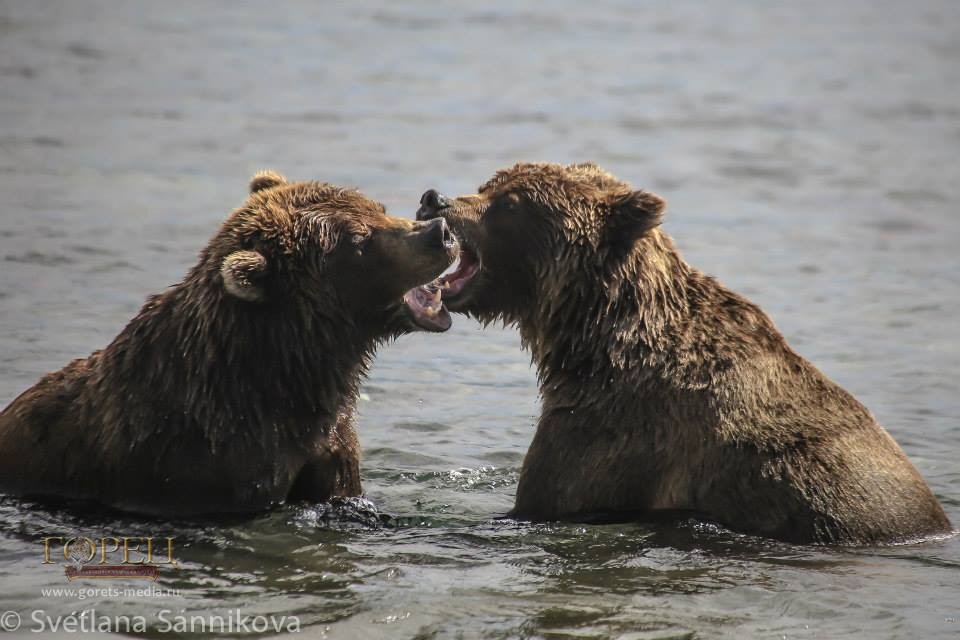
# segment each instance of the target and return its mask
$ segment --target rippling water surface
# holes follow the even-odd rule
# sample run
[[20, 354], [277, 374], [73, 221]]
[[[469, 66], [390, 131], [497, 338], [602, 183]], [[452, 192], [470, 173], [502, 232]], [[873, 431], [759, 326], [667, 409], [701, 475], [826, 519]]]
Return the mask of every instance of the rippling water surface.
[[[955, 523], [960, 523], [960, 349], [957, 338], [960, 293], [960, 4], [950, 0], [800, 3], [629, 2], [485, 3], [206, 3], [0, 2], [0, 405], [9, 402], [39, 376], [108, 343], [150, 294], [179, 279], [222, 218], [244, 199], [247, 177], [261, 167], [356, 186], [408, 217], [424, 188], [470, 192], [496, 169], [518, 160], [595, 161], [624, 178], [669, 198], [667, 228], [690, 261], [767, 308], [794, 347], [867, 404], [920, 468]], [[93, 608], [100, 614], [153, 615], [162, 608], [190, 614], [230, 611], [300, 616], [305, 632], [333, 638], [704, 638], [722, 636], [810, 638], [960, 637], [960, 540], [891, 548], [846, 550], [794, 547], [735, 535], [694, 522], [593, 526], [504, 521], [538, 411], [534, 375], [513, 329], [486, 328], [460, 317], [449, 334], [409, 336], [381, 350], [360, 404], [365, 489], [384, 517], [349, 519], [319, 508], [292, 507], [237, 523], [154, 522], [5, 500], [0, 503], [0, 609], [56, 615]], [[176, 535], [182, 571], [165, 571], [157, 584], [180, 594], [142, 598], [42, 596], [41, 588], [67, 586], [60, 569], [41, 565], [40, 537], [70, 532]]]

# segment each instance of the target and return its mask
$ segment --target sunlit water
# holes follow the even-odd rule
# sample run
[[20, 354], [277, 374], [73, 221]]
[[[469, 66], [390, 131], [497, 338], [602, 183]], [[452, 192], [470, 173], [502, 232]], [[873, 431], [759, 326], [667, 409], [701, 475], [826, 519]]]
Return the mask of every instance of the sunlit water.
[[[596, 161], [634, 184], [655, 190], [671, 202], [665, 225], [690, 261], [767, 308], [794, 347], [867, 404], [926, 476], [954, 523], [960, 523], [960, 351], [957, 340], [960, 281], [960, 3], [927, 0], [915, 2], [696, 3], [562, 2], [519, 9], [512, 3], [391, 3], [380, 9], [364, 3], [228, 3], [0, 2], [0, 404], [5, 404], [45, 373], [108, 343], [150, 294], [179, 279], [223, 217], [244, 199], [246, 180], [257, 168], [358, 186], [399, 215], [411, 215], [424, 188], [470, 192], [497, 168], [521, 160]], [[0, 505], [0, 609], [61, 615], [94, 607], [98, 613], [153, 616], [160, 608], [195, 614], [233, 610], [299, 616], [305, 633], [334, 638], [462, 638], [957, 637], [960, 633], [960, 540], [890, 548], [849, 550], [799, 547], [742, 537], [691, 521], [607, 526], [531, 525], [496, 519], [508, 511], [538, 410], [534, 375], [513, 329], [487, 328], [460, 318], [448, 335], [411, 335], [381, 350], [359, 406], [365, 489], [382, 514], [354, 520], [318, 508], [288, 507], [249, 521], [226, 523], [161, 522], [5, 500]], [[181, 571], [164, 570], [157, 586], [181, 590], [178, 596], [85, 599], [41, 595], [42, 587], [138, 585], [137, 581], [66, 582], [60, 566], [42, 566], [41, 536], [71, 533], [176, 535]]]

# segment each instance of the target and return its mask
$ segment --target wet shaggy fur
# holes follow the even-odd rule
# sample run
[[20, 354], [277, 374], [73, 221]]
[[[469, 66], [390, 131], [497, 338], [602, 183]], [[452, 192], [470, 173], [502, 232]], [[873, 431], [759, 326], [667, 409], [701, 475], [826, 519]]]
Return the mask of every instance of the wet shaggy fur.
[[517, 326], [538, 370], [543, 411], [522, 468], [513, 515], [533, 520], [576, 519], [599, 513], [691, 510], [737, 530], [800, 543], [878, 543], [949, 533], [952, 529], [939, 503], [901, 449], [863, 405], [791, 349], [767, 315], [754, 304], [687, 264], [659, 225], [665, 204], [656, 194], [635, 190], [594, 165], [521, 164], [500, 172], [474, 195], [454, 199], [437, 211], [479, 256], [484, 268], [447, 306], [486, 321], [502, 320]]
[[421, 225], [386, 216], [383, 207], [355, 191], [317, 182], [288, 183], [278, 174], [265, 172], [253, 177], [249, 199], [227, 219], [183, 281], [152, 298], [109, 346], [48, 375], [17, 398], [0, 414], [0, 490], [7, 493], [91, 500], [139, 512], [182, 515], [257, 511], [289, 499], [325, 500], [334, 496], [360, 496], [359, 446], [352, 418], [358, 384], [378, 343], [411, 329], [400, 300], [405, 290], [435, 277], [453, 259], [445, 249], [427, 250], [418, 236]]

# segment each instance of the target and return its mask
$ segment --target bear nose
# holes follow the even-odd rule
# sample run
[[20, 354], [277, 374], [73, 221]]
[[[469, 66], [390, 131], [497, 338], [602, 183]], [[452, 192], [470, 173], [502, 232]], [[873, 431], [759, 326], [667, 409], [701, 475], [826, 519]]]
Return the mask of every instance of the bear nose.
[[430, 246], [438, 247], [446, 249], [450, 249], [453, 245], [455, 241], [446, 220], [441, 217], [437, 217], [426, 223], [424, 230], [425, 234], [428, 239]]
[[416, 215], [417, 220], [428, 220], [437, 217], [439, 210], [449, 207], [450, 203], [447, 198], [434, 189], [429, 189], [421, 196], [420, 203], [420, 207]]

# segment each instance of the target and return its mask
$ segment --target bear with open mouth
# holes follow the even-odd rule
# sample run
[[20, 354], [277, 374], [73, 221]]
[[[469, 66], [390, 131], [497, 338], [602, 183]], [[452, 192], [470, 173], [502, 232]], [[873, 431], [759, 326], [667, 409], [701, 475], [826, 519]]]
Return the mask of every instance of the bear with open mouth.
[[687, 264], [660, 225], [666, 203], [652, 192], [636, 190], [593, 164], [568, 165], [523, 163], [497, 173], [474, 194], [449, 199], [430, 189], [421, 198], [418, 220], [446, 219], [462, 243], [458, 266], [436, 282], [447, 308], [490, 322], [498, 319], [516, 326], [536, 365], [542, 398], [542, 414], [521, 471], [513, 516], [536, 520], [589, 518], [597, 514], [618, 517], [664, 511], [692, 511], [736, 530], [799, 543], [870, 543], [902, 541], [952, 532], [941, 505], [903, 451], [864, 406], [791, 349], [767, 315], [754, 304]]
[[444, 331], [451, 325], [436, 288], [423, 287], [453, 262], [459, 247], [443, 219], [418, 222], [387, 216], [382, 205], [353, 190], [319, 182], [289, 183], [277, 173], [263, 172], [252, 178], [248, 200], [228, 217], [182, 282], [151, 298], [109, 346], [44, 377], [0, 412], [0, 491], [25, 496], [49, 496], [96, 501], [122, 509], [166, 515], [254, 512], [288, 500], [360, 496], [359, 445], [352, 419], [359, 384], [379, 343], [414, 330]]

